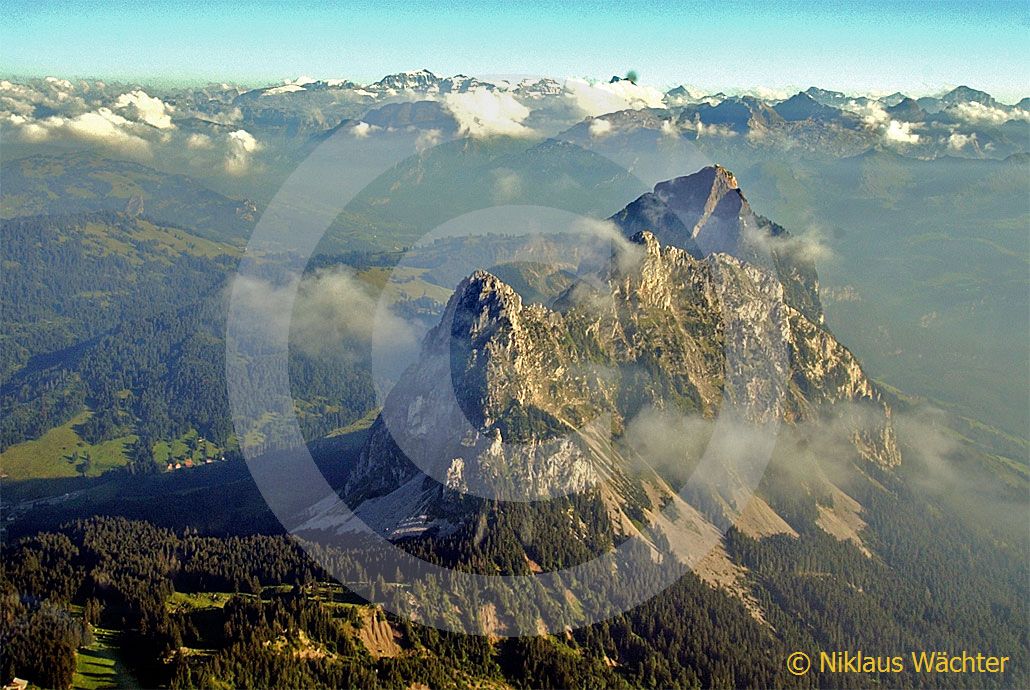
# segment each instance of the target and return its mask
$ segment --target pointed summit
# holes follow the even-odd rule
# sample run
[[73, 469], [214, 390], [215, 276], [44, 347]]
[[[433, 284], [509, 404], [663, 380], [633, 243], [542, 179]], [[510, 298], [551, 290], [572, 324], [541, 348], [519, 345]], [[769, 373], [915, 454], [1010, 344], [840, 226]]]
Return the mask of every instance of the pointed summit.
[[457, 310], [478, 314], [487, 314], [493, 317], [498, 317], [507, 312], [520, 310], [522, 306], [522, 301], [519, 295], [513, 288], [491, 273], [483, 270], [476, 270], [459, 285], [452, 299]]
[[452, 299], [459, 305], [477, 311], [487, 308], [493, 311], [512, 310], [517, 310], [521, 308], [521, 297], [512, 287], [490, 272], [483, 270], [476, 270], [458, 286]]
[[700, 95], [693, 93], [684, 86], [680, 85], [673, 88], [666, 92], [665, 97], [666, 102], [671, 105], [683, 105], [700, 100]]
[[801, 92], [774, 106], [773, 109], [788, 122], [809, 120], [820, 121], [831, 121], [839, 118], [841, 114], [839, 109], [819, 102], [807, 92]]
[[426, 337], [443, 349], [450, 348], [455, 341], [470, 343], [472, 350], [500, 331], [516, 328], [519, 314], [523, 307], [522, 298], [513, 288], [494, 275], [484, 270], [477, 270], [459, 284], [445, 308], [445, 315], [440, 324]]
[[855, 99], [842, 92], [823, 89], [815, 86], [811, 86], [802, 93], [819, 103], [825, 106], [830, 106], [838, 108], [844, 106], [850, 101], [863, 101], [868, 100], [862, 97]]
[[652, 192], [643, 195], [610, 219], [630, 237], [643, 230], [650, 230], [661, 243], [679, 247], [698, 257], [715, 252], [734, 253], [738, 246], [743, 221], [754, 215], [739, 189], [735, 176], [725, 168], [717, 165], [704, 168], [696, 173], [659, 183]]
[[910, 98], [903, 93], [899, 91], [879, 99], [881, 103], [889, 107], [892, 107], [897, 105], [908, 98]]
[[761, 238], [784, 239], [789, 235], [786, 230], [754, 212], [743, 194], [733, 173], [720, 165], [705, 167], [693, 174], [658, 183], [652, 192], [644, 194], [610, 219], [629, 239], [643, 231], [648, 231], [664, 246], [678, 247], [697, 259], [716, 253], [725, 253], [746, 261], [775, 267], [786, 287], [789, 302], [815, 322], [823, 323], [822, 309], [818, 294], [818, 278], [815, 267], [810, 259], [791, 251], [789, 243], [766, 243]]
[[894, 119], [907, 122], [921, 122], [926, 119], [927, 114], [913, 98], [905, 97], [895, 105], [886, 108], [886, 112]]
[[963, 85], [957, 87], [940, 98], [940, 99], [947, 106], [965, 103], [975, 102], [985, 106], [996, 106], [997, 102], [989, 93]]

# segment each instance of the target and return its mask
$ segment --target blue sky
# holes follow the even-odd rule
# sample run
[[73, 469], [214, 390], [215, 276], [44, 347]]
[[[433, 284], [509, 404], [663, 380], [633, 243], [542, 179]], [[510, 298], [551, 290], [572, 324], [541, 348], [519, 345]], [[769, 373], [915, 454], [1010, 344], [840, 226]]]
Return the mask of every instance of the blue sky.
[[254, 2], [216, 3], [80, 2], [0, 0], [4, 21], [0, 31], [0, 72], [10, 75], [45, 75], [152, 81], [235, 81], [258, 84], [300, 76], [370, 80], [391, 72], [425, 67], [441, 74], [540, 74], [605, 78], [635, 68], [643, 82], [659, 86], [689, 83], [708, 89], [763, 86], [778, 89], [816, 85], [853, 92], [902, 90], [917, 95], [964, 83], [1010, 100], [1030, 94], [1030, 3], [1019, 0], [985, 3], [864, 2], [660, 3], [440, 2], [418, 8], [411, 2], [369, 2], [338, 5], [326, 2]]

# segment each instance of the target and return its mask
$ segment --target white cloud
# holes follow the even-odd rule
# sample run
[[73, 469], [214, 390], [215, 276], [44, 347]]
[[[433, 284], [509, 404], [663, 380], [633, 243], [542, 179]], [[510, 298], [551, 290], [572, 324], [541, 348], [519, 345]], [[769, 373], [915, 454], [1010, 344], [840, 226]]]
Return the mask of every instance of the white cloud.
[[61, 79], [51, 76], [47, 76], [44, 80], [46, 83], [50, 84], [56, 88], [65, 91], [70, 91], [74, 89], [73, 85], [69, 80]]
[[150, 96], [142, 90], [137, 90], [120, 95], [113, 105], [113, 109], [120, 110], [127, 109], [139, 120], [158, 129], [171, 129], [175, 127], [171, 120], [171, 114], [175, 108], [165, 103], [159, 98]]
[[834, 256], [832, 250], [826, 242], [824, 232], [820, 226], [813, 224], [800, 231], [786, 235], [772, 235], [764, 228], [749, 226], [745, 227], [745, 236], [748, 242], [757, 247], [762, 249], [764, 253], [773, 253], [783, 256], [789, 256], [801, 261], [816, 263], [830, 261]]
[[151, 156], [150, 143], [139, 135], [138, 130], [144, 126], [126, 119], [103, 106], [94, 112], [88, 112], [72, 117], [53, 116], [38, 120], [15, 114], [7, 115], [7, 122], [17, 128], [22, 139], [31, 142], [41, 142], [56, 136], [82, 140], [106, 146], [132, 156], [145, 158]]
[[261, 279], [247, 276], [238, 277], [233, 286], [234, 305], [243, 321], [255, 328], [277, 330], [289, 329], [291, 346], [316, 356], [366, 343], [389, 349], [415, 349], [418, 342], [409, 323], [388, 309], [378, 310], [378, 295], [348, 269], [339, 267], [318, 270], [304, 277], [299, 283], [291, 306], [292, 293], [288, 285], [276, 285]]
[[511, 170], [502, 168], [494, 172], [493, 199], [495, 204], [503, 204], [510, 203], [517, 198], [522, 192], [522, 179], [518, 174]]
[[[698, 138], [707, 137], [735, 137], [737, 133], [728, 125], [713, 124], [707, 125], [699, 120], [694, 123], [694, 127]], [[756, 130], [751, 131], [756, 133]]]
[[866, 103], [859, 103], [855, 101], [849, 101], [844, 108], [861, 117], [867, 128], [879, 133], [889, 142], [907, 144], [915, 144], [919, 142], [921, 136], [914, 131], [924, 125], [920, 123], [903, 122], [891, 119], [890, 115], [880, 103], [871, 101]]
[[263, 146], [246, 130], [241, 129], [228, 133], [227, 138], [228, 147], [224, 164], [226, 172], [233, 175], [241, 175], [250, 170], [252, 154], [260, 150]]
[[441, 130], [433, 128], [421, 131], [418, 136], [415, 143], [416, 150], [420, 153], [439, 144], [443, 135]]
[[916, 144], [920, 139], [920, 135], [913, 131], [914, 127], [912, 123], [906, 122], [900, 122], [892, 119], [884, 132], [884, 137], [889, 141], [907, 144]]
[[136, 158], [150, 158], [152, 144], [169, 141], [175, 126], [170, 119], [173, 107], [141, 90], [137, 90], [117, 96], [106, 92], [103, 84], [81, 82], [77, 85], [67, 80], [51, 77], [19, 84], [0, 80], [0, 118], [14, 129], [14, 135], [25, 141], [38, 142], [54, 139], [76, 140], [102, 146]]
[[977, 148], [977, 136], [975, 132], [967, 135], [957, 132], [953, 132], [947, 139], [948, 149], [955, 151], [959, 151], [967, 146], [972, 146], [974, 149]]
[[186, 143], [188, 148], [193, 150], [208, 149], [212, 147], [213, 143], [210, 136], [199, 133], [194, 133], [189, 136]]
[[33, 104], [37, 98], [37, 92], [33, 89], [24, 85], [14, 83], [3, 79], [0, 83], [0, 103], [8, 113], [16, 113], [25, 116], [31, 115], [34, 109]]
[[1030, 111], [1014, 108], [1010, 110], [989, 106], [976, 102], [958, 103], [947, 110], [961, 119], [971, 122], [981, 122], [995, 124], [1001, 124], [1010, 120], [1017, 120], [1030, 121]]
[[35, 143], [46, 140], [50, 135], [50, 130], [31, 119], [17, 113], [5, 113], [0, 119], [8, 125], [14, 127], [19, 138], [26, 142]]
[[599, 118], [591, 121], [589, 128], [589, 132], [592, 137], [601, 137], [606, 135], [611, 132], [612, 128], [611, 122]]
[[[84, 138], [106, 143], [130, 150], [138, 149], [149, 152], [149, 144], [142, 138], [129, 132], [133, 129], [131, 121], [114, 113], [109, 108], [101, 108], [96, 112], [85, 113], [74, 118], [63, 122], [62, 126], [72, 133]], [[51, 118], [56, 121], [61, 118]]]
[[851, 100], [843, 108], [860, 116], [866, 125], [873, 128], [878, 128], [885, 125], [889, 122], [890, 117], [883, 106], [879, 102], [872, 101], [861, 103]]
[[351, 131], [352, 135], [356, 138], [365, 138], [375, 131], [382, 129], [379, 127], [363, 121], [361, 121], [354, 125]]
[[464, 93], [448, 93], [443, 97], [447, 107], [457, 120], [462, 132], [471, 136], [484, 137], [500, 135], [505, 136], [529, 136], [534, 132], [522, 123], [529, 116], [530, 110], [509, 93], [488, 90], [484, 88], [476, 88]]
[[565, 94], [585, 116], [596, 116], [628, 109], [657, 108], [665, 108], [664, 94], [659, 90], [652, 87], [636, 85], [625, 79], [613, 83], [591, 82], [580, 79], [570, 79], [565, 82]]
[[44, 80], [25, 84], [14, 83], [7, 80], [0, 81], [0, 113], [15, 113], [30, 117], [34, 116], [39, 107], [67, 117], [87, 111], [89, 107], [81, 96], [74, 94], [74, 85], [66, 81], [49, 78]]

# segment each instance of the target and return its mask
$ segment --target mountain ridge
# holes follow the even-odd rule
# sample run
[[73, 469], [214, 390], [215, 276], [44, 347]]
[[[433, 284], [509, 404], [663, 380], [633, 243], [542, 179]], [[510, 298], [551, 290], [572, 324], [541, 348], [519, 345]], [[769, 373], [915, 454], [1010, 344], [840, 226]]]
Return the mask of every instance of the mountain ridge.
[[[651, 411], [709, 420], [730, 404], [755, 423], [784, 422], [790, 427], [814, 422], [836, 405], [861, 407], [862, 414], [841, 416], [854, 455], [883, 472], [902, 462], [888, 406], [851, 353], [818, 323], [783, 302], [784, 285], [770, 272], [721, 252], [699, 258], [681, 247], [664, 245], [649, 231], [636, 232], [597, 281], [572, 286], [549, 307], [525, 303], [511, 287], [487, 271], [476, 270], [456, 288], [438, 325], [424, 338], [422, 354], [389, 395], [342, 493], [358, 519], [394, 541], [444, 540], [494, 510], [482, 496], [563, 504], [563, 495], [595, 494], [613, 530], [609, 542], [645, 534], [637, 524], [655, 525], [664, 540], [676, 541], [671, 526], [662, 522], [662, 507], [679, 499], [673, 483], [692, 462], [684, 457], [668, 477], [622, 443]], [[703, 533], [743, 515], [749, 503], [710, 485], [693, 496], [708, 508], [704, 515], [684, 504], [679, 508]], [[360, 530], [354, 520], [316, 509], [302, 520], [301, 532]], [[725, 196], [740, 193], [730, 172], [713, 169], [705, 176], [714, 183], [691, 197], [702, 204], [695, 214], [701, 218], [713, 190]], [[787, 359], [748, 359], [746, 343], [774, 339], [775, 332], [787, 342]], [[796, 529], [758, 498], [765, 524], [779, 523], [783, 532]], [[724, 357], [740, 360], [732, 371], [723, 371]]]

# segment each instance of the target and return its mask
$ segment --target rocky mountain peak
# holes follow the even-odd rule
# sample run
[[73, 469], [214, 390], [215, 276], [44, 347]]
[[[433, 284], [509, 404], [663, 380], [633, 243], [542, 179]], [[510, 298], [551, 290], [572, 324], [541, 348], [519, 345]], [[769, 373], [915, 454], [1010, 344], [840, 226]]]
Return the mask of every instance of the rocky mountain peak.
[[659, 256], [661, 248], [660, 244], [652, 232], [645, 230], [636, 233], [630, 237], [630, 241], [636, 244], [642, 245], [645, 249], [646, 254], [650, 256]]
[[384, 104], [386, 105], [369, 111], [362, 116], [362, 120], [368, 124], [388, 129], [416, 128], [424, 130], [434, 128], [449, 133], [455, 132], [459, 126], [451, 113], [440, 102], [428, 100], [418, 100]]
[[774, 106], [773, 109], [789, 122], [809, 120], [818, 120], [827, 121], [837, 119], [841, 114], [837, 108], [824, 104], [807, 92], [801, 92]]
[[790, 250], [789, 233], [769, 220], [755, 214], [741, 190], [733, 173], [719, 165], [712, 165], [686, 176], [679, 177], [657, 184], [652, 192], [644, 194], [610, 219], [629, 238], [647, 230], [664, 246], [678, 247], [697, 259], [716, 253], [727, 254], [752, 263], [773, 267], [783, 283], [789, 304], [816, 322], [823, 323], [822, 309], [818, 294], [818, 277], [811, 261]]
[[715, 105], [703, 102], [692, 108], [685, 108], [681, 118], [685, 116], [688, 120], [693, 118], [707, 125], [716, 125], [729, 128], [734, 131], [741, 133], [757, 130], [763, 130], [783, 124], [785, 120], [778, 112], [763, 101], [749, 96], [725, 97]]
[[447, 311], [452, 312], [454, 316], [464, 315], [485, 318], [493, 321], [519, 312], [522, 308], [522, 298], [513, 288], [494, 275], [484, 270], [476, 270], [457, 287]]
[[563, 84], [553, 79], [544, 78], [538, 80], [526, 79], [518, 83], [514, 91], [520, 95], [537, 98], [560, 95], [564, 90]]
[[439, 81], [439, 89], [441, 93], [464, 93], [475, 89], [482, 88], [488, 90], [493, 90], [496, 88], [494, 84], [488, 83], [466, 75], [459, 74]]
[[737, 217], [742, 213], [750, 213], [750, 208], [740, 190], [736, 179], [733, 173], [719, 165], [704, 168], [694, 174], [659, 183], [654, 188], [655, 196], [679, 215], [689, 229], [692, 238], [697, 238], [707, 222], [714, 215], [728, 218]]
[[660, 243], [679, 247], [698, 257], [715, 252], [735, 253], [738, 248], [743, 224], [754, 216], [732, 173], [721, 166], [715, 165], [704, 168], [693, 174], [658, 183], [653, 191], [640, 197], [611, 219], [630, 237], [643, 230], [651, 231]]
[[[401, 376], [388, 397], [342, 493], [364, 523], [394, 539], [460, 535], [508, 501], [535, 501], [534, 505], [567, 506], [564, 497], [589, 493], [610, 526], [612, 543], [636, 533], [638, 523], [661, 525], [661, 506], [679, 499], [671, 481], [690, 466], [681, 444], [657, 465], [639, 454], [634, 431], [663, 415], [702, 424], [723, 414], [746, 425], [774, 422], [798, 429], [838, 414], [844, 453], [887, 470], [901, 462], [888, 405], [854, 357], [822, 324], [813, 272], [780, 256], [771, 266], [752, 263], [738, 245], [748, 224], [773, 239], [786, 232], [752, 213], [734, 175], [724, 167], [714, 166], [660, 183], [613, 218], [629, 241], [619, 245], [618, 260], [565, 290], [549, 307], [525, 301], [513, 286], [487, 270], [475, 270], [456, 287], [437, 326], [424, 339], [419, 357]], [[694, 514], [699, 530], [740, 510], [732, 492], [698, 486], [694, 497], [708, 512]], [[350, 530], [351, 522], [313, 512], [308, 529]], [[558, 521], [577, 535], [577, 511], [562, 507]], [[720, 246], [734, 251], [710, 251], [719, 237], [731, 238]], [[675, 436], [677, 427], [655, 434]]]
[[887, 107], [886, 110], [891, 117], [902, 121], [919, 122], [926, 120], [927, 114], [918, 104], [916, 100], [908, 97], [905, 97], [895, 105]]
[[739, 189], [739, 186], [733, 173], [719, 164], [710, 167], [713, 179], [713, 186], [719, 185], [724, 189]]
[[441, 79], [430, 71], [426, 69], [395, 74], [387, 75], [369, 87], [378, 90], [389, 90], [400, 91], [409, 90], [424, 91], [438, 87]]
[[540, 344], [531, 342], [525, 324], [533, 322], [532, 314], [524, 308], [522, 298], [511, 286], [487, 271], [477, 270], [460, 283], [450, 299], [440, 323], [428, 336], [427, 349], [448, 361], [454, 390], [461, 393], [458, 400], [468, 418], [485, 427], [499, 416], [510, 397], [520, 397], [534, 373], [525, 368], [525, 354]]
[[689, 103], [701, 101], [702, 95], [693, 93], [683, 85], [679, 85], [666, 92], [665, 97], [666, 103], [670, 105], [685, 105]]
[[940, 100], [947, 105], [951, 105], [974, 102], [987, 106], [993, 106], [997, 105], [997, 101], [988, 93], [964, 85], [960, 85], [941, 97]]
[[826, 105], [839, 105], [845, 103], [849, 100], [849, 96], [841, 92], [819, 88], [820, 87], [812, 86], [801, 93], [819, 103]]
[[[460, 493], [530, 500], [581, 492], [605, 476], [600, 496], [611, 521], [630, 533], [633, 515], [652, 515], [673, 493], [663, 479], [631, 461], [618, 441], [638, 416], [654, 408], [707, 420], [716, 416], [727, 399], [750, 420], [762, 422], [775, 418], [791, 424], [817, 419], [830, 404], [868, 408], [868, 420], [848, 428], [855, 454], [886, 468], [900, 462], [888, 407], [852, 355], [819, 324], [783, 302], [785, 289], [773, 273], [723, 253], [697, 258], [682, 248], [662, 244], [656, 233], [642, 229], [629, 239], [642, 250], [639, 259], [597, 276], [598, 280], [569, 288], [551, 307], [524, 303], [516, 290], [491, 272], [476, 270], [458, 285], [438, 325], [425, 339], [419, 359], [402, 376], [388, 398], [344, 492], [364, 521], [394, 538], [453, 531], [472, 518]], [[735, 179], [726, 169], [711, 167], [699, 177], [669, 181], [668, 186], [706, 187], [727, 197], [737, 191]], [[746, 355], [747, 344], [771, 339], [782, 339], [787, 351], [767, 361]], [[312, 528], [348, 529], [328, 516], [312, 516]]]
[[889, 107], [897, 105], [909, 97], [900, 91], [898, 91], [879, 99], [880, 103]]

